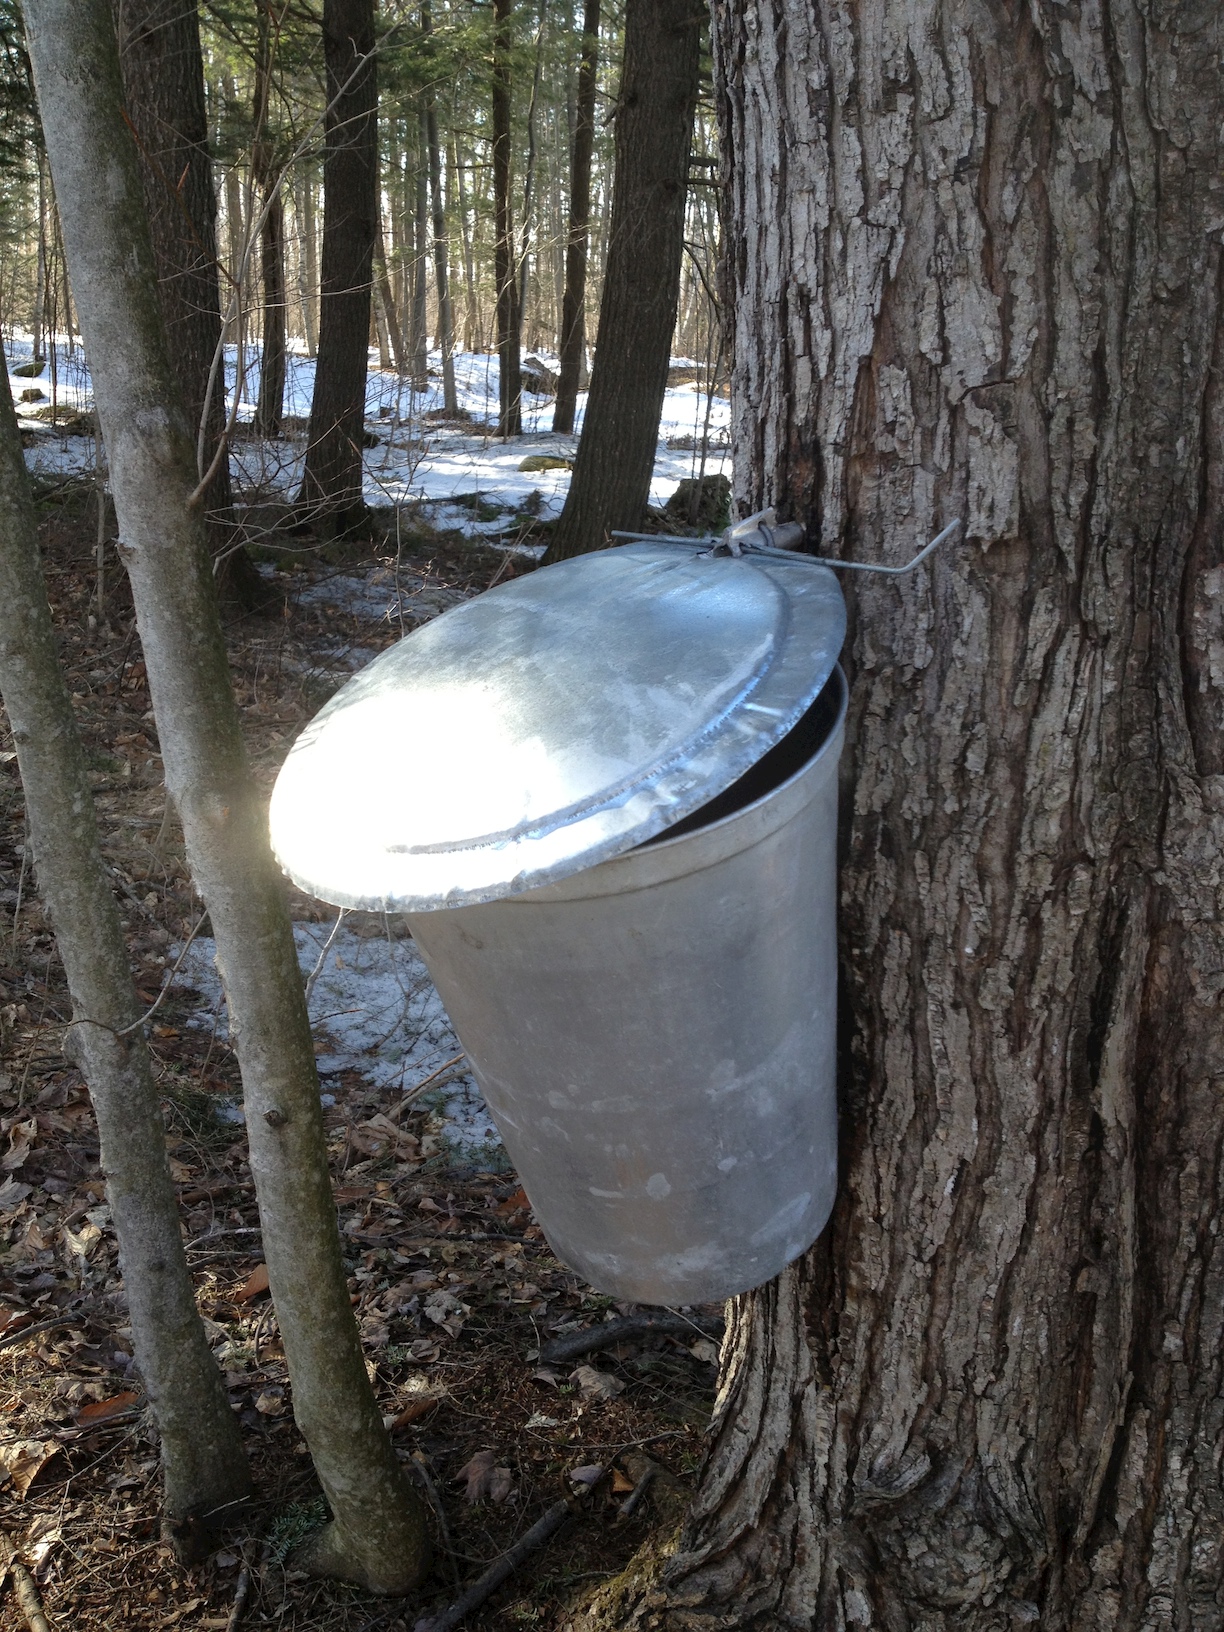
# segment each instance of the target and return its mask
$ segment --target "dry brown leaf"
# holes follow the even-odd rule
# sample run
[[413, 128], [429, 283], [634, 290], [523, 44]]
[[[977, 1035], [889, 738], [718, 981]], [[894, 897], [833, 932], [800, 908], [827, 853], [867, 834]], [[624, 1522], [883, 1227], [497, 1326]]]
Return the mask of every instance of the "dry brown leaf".
[[626, 1476], [620, 1469], [614, 1468], [612, 1476], [611, 1490], [615, 1494], [626, 1494], [636, 1488], [633, 1481]]
[[82, 1426], [94, 1425], [122, 1414], [137, 1404], [139, 1399], [138, 1393], [129, 1390], [102, 1401], [92, 1402], [83, 1406], [76, 1414], [75, 1421]]
[[592, 1400], [610, 1400], [624, 1392], [626, 1384], [610, 1373], [601, 1371], [590, 1365], [583, 1365], [573, 1372], [570, 1380], [577, 1385], [583, 1397]]
[[466, 1481], [465, 1498], [470, 1504], [486, 1497], [496, 1503], [504, 1501], [509, 1494], [513, 1482], [510, 1468], [496, 1466], [496, 1451], [485, 1450], [477, 1453], [455, 1476], [455, 1482]]
[[232, 1301], [238, 1303], [248, 1302], [269, 1289], [268, 1271], [266, 1264], [260, 1263], [254, 1269], [240, 1288], [231, 1294]]
[[41, 1470], [61, 1449], [55, 1441], [19, 1440], [0, 1447], [0, 1482], [9, 1482], [20, 1499], [24, 1498], [30, 1486]]
[[285, 1388], [280, 1385], [274, 1385], [260, 1392], [253, 1402], [255, 1410], [263, 1415], [273, 1417], [281, 1415], [286, 1407]]
[[17, 1123], [9, 1130], [9, 1148], [0, 1161], [0, 1167], [10, 1172], [14, 1171], [22, 1166], [29, 1154], [37, 1135], [37, 1119], [31, 1118], [26, 1121]]
[[689, 1353], [700, 1362], [717, 1366], [719, 1362], [720, 1353], [718, 1345], [707, 1338], [702, 1337], [696, 1340], [689, 1348]]

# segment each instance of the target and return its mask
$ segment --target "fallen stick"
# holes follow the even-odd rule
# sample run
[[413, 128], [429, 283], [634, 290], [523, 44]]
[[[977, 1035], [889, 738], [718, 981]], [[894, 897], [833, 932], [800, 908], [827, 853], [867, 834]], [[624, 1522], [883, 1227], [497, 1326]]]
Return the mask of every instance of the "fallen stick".
[[414, 1632], [453, 1632], [469, 1614], [485, 1602], [532, 1552], [549, 1540], [552, 1536], [577, 1509], [569, 1499], [563, 1498], [553, 1504], [533, 1526], [465, 1592], [452, 1604], [438, 1615], [421, 1617], [415, 1624]]
[[226, 1626], [226, 1632], [236, 1632], [242, 1616], [250, 1586], [250, 1567], [248, 1559], [244, 1556], [236, 1584], [234, 1601]]
[[26, 1339], [57, 1328], [73, 1326], [84, 1327], [88, 1322], [88, 1315], [77, 1314], [60, 1316], [27, 1326], [0, 1337], [0, 1349], [15, 1345]]
[[657, 1465], [652, 1464], [641, 1473], [634, 1488], [625, 1501], [620, 1505], [615, 1523], [619, 1524], [629, 1520], [643, 1499], [650, 1485], [659, 1471]]
[[29, 1632], [52, 1632], [41, 1603], [36, 1584], [21, 1558], [14, 1543], [6, 1532], [0, 1530], [0, 1561], [12, 1578], [15, 1596]]
[[565, 1361], [608, 1348], [626, 1339], [648, 1335], [683, 1336], [720, 1336], [724, 1326], [722, 1319], [698, 1319], [662, 1312], [624, 1317], [563, 1335], [543, 1345], [539, 1353], [539, 1363], [544, 1364]]

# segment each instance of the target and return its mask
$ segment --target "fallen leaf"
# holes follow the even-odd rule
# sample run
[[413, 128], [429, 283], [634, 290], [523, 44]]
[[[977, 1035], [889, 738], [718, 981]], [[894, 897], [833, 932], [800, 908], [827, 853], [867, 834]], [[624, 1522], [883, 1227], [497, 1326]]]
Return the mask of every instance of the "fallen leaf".
[[254, 1269], [240, 1288], [231, 1294], [231, 1301], [238, 1303], [248, 1302], [269, 1289], [268, 1271], [266, 1264], [260, 1263]]
[[37, 1134], [37, 1118], [16, 1124], [11, 1128], [9, 1136], [9, 1149], [0, 1160], [0, 1167], [10, 1172], [14, 1171], [22, 1166], [29, 1154]]
[[498, 1215], [505, 1217], [510, 1215], [517, 1211], [530, 1208], [530, 1202], [524, 1189], [520, 1187], [509, 1197], [497, 1207], [496, 1211]]
[[389, 1426], [391, 1433], [400, 1430], [427, 1414], [438, 1402], [442, 1396], [440, 1393], [421, 1397], [410, 1402], [396, 1415], [392, 1417]]
[[471, 1504], [487, 1496], [495, 1503], [503, 1502], [509, 1494], [513, 1482], [510, 1468], [496, 1466], [496, 1451], [485, 1450], [477, 1453], [455, 1476], [455, 1482], [466, 1481], [465, 1499]]
[[624, 1392], [626, 1384], [610, 1373], [601, 1371], [590, 1365], [584, 1365], [576, 1369], [572, 1374], [570, 1380], [577, 1385], [583, 1397], [592, 1400], [610, 1400]]
[[138, 1403], [139, 1395], [134, 1391], [124, 1391], [106, 1400], [92, 1402], [83, 1406], [76, 1414], [75, 1421], [82, 1426], [93, 1425], [113, 1418], [126, 1412]]
[[20, 1440], [0, 1446], [0, 1482], [9, 1481], [20, 1499], [24, 1499], [27, 1491], [43, 1467], [58, 1454], [60, 1448], [55, 1441]]
[[424, 1304], [423, 1312], [433, 1323], [442, 1327], [453, 1336], [458, 1336], [467, 1317], [470, 1313], [470, 1307], [463, 1303], [450, 1292], [440, 1289], [429, 1295]]
[[417, 1203], [418, 1210], [429, 1212], [441, 1212], [442, 1208], [429, 1196], [423, 1196]]
[[627, 1477], [620, 1469], [613, 1469], [611, 1488], [614, 1494], [626, 1494], [636, 1488], [632, 1480]]
[[273, 1385], [259, 1393], [254, 1400], [254, 1409], [262, 1415], [273, 1417], [281, 1415], [286, 1407], [285, 1391], [282, 1385]]
[[717, 1366], [719, 1362], [719, 1347], [708, 1338], [699, 1338], [689, 1347], [689, 1353], [700, 1362]]
[[536, 1412], [532, 1414], [525, 1423], [526, 1429], [552, 1428], [560, 1425], [560, 1419]]
[[[30, 1323], [33, 1318], [29, 1311], [22, 1309], [13, 1309], [5, 1308], [0, 1313], [0, 1335], [13, 1332]], [[0, 1189], [0, 1195], [4, 1194]]]
[[602, 1477], [605, 1471], [602, 1465], [585, 1465], [569, 1471], [568, 1478], [573, 1483], [592, 1488]]
[[62, 1539], [62, 1530], [54, 1515], [40, 1514], [33, 1519], [26, 1534], [25, 1552], [33, 1574], [41, 1580], [49, 1565], [51, 1552]]
[[531, 1378], [554, 1387], [558, 1386], [560, 1379], [560, 1374], [544, 1366], [531, 1373]]
[[7, 1214], [11, 1212], [32, 1193], [32, 1186], [10, 1176], [0, 1187], [0, 1211]]

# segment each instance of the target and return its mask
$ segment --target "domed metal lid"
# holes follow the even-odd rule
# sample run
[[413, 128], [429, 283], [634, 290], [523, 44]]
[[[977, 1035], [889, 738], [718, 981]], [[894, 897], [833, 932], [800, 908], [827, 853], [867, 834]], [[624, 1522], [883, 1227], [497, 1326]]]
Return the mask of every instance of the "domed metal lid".
[[347, 683], [298, 738], [277, 780], [270, 811], [272, 843], [283, 868], [299, 887], [335, 905], [389, 911], [418, 911], [495, 900], [555, 881], [633, 848], [720, 794], [787, 733], [822, 689], [836, 662], [846, 631], [844, 602], [833, 572], [800, 557], [712, 555], [706, 545], [635, 543], [582, 556], [499, 586], [418, 628]]

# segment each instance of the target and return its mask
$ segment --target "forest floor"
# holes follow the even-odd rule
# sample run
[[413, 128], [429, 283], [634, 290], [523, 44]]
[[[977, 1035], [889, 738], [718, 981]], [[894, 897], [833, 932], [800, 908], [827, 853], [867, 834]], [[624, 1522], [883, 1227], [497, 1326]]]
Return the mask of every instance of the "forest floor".
[[[565, 1628], [577, 1604], [664, 1526], [699, 1463], [716, 1380], [717, 1309], [686, 1311], [684, 1335], [650, 1333], [548, 1364], [548, 1343], [641, 1311], [593, 1293], [552, 1254], [472, 1092], [445, 1058], [431, 1088], [406, 1101], [450, 1045], [444, 1014], [404, 986], [410, 1069], [387, 1070], [387, 1050], [319, 1027], [330, 1154], [343, 1250], [367, 1363], [397, 1450], [428, 1496], [436, 1550], [435, 1571], [413, 1601], [390, 1604], [288, 1571], [284, 1556], [320, 1517], [318, 1486], [299, 1432], [262, 1262], [258, 1216], [237, 1108], [241, 1085], [203, 960], [187, 961], [148, 1027], [198, 1303], [245, 1435], [259, 1494], [206, 1565], [185, 1570], [159, 1538], [157, 1444], [133, 1358], [89, 1095], [60, 1050], [70, 1007], [52, 936], [30, 875], [12, 737], [0, 717], [0, 1524], [34, 1573], [53, 1628], [226, 1628], [243, 1574], [250, 1580], [240, 1625], [396, 1632], [451, 1601], [563, 1495], [575, 1497], [575, 1515], [465, 1626]], [[39, 508], [47, 577], [139, 990], [151, 1005], [198, 915], [176, 823], [168, 821], [148, 689], [125, 581], [112, 577], [102, 618], [95, 604], [93, 487], [62, 479], [44, 487]], [[273, 604], [228, 626], [232, 667], [252, 761], [267, 788], [296, 734], [348, 673], [417, 622], [531, 563], [508, 552], [408, 524], [389, 553], [330, 570], [298, 551], [266, 571]], [[401, 924], [350, 913], [342, 966], [412, 954]], [[308, 958], [335, 915], [294, 891], [290, 904]], [[648, 1465], [661, 1470], [630, 1517], [619, 1512]], [[24, 1626], [8, 1582], [0, 1608], [2, 1632]]]

